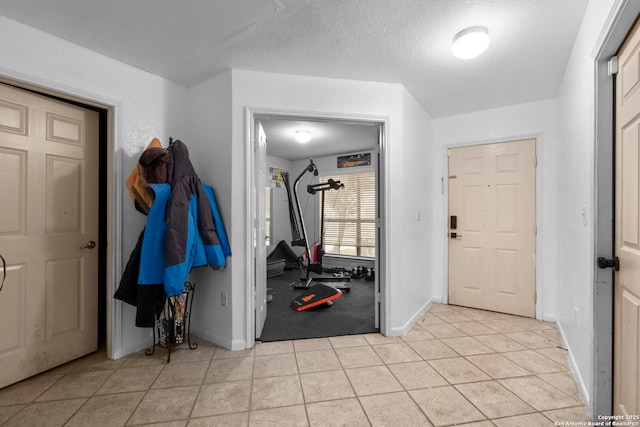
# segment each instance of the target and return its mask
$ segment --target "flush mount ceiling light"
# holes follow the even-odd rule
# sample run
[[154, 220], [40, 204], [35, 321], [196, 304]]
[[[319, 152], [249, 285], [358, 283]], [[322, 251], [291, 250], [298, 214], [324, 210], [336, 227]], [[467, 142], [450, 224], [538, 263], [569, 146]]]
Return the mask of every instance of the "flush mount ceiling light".
[[490, 42], [489, 36], [487, 28], [480, 26], [475, 26], [462, 30], [454, 36], [452, 49], [455, 56], [461, 59], [471, 59], [483, 53], [487, 48]]
[[299, 130], [295, 132], [295, 140], [301, 143], [306, 143], [310, 141], [311, 137], [310, 131], [306, 130]]

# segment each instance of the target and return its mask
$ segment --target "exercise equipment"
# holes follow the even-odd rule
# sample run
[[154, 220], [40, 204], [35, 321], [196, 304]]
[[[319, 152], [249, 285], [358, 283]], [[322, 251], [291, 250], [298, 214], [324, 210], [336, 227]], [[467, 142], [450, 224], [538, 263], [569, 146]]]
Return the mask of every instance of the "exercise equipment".
[[316, 307], [322, 305], [329, 306], [333, 304], [332, 300], [339, 298], [342, 294], [341, 290], [321, 284], [315, 284], [291, 302], [290, 307], [297, 311], [303, 311], [313, 307]]
[[283, 178], [289, 202], [291, 228], [292, 236], [292, 246], [304, 246], [306, 251], [302, 258], [306, 260], [306, 265], [300, 261], [301, 270], [304, 271], [304, 277], [300, 277], [300, 282], [295, 282], [290, 285], [297, 289], [308, 289], [312, 287], [312, 281], [333, 282], [338, 282], [337, 288], [343, 292], [347, 292], [351, 289], [342, 284], [351, 279], [348, 277], [332, 277], [328, 278], [318, 277], [310, 277], [310, 272], [323, 274], [322, 260], [324, 253], [323, 245], [324, 225], [324, 192], [331, 190], [338, 190], [345, 187], [340, 182], [330, 179], [326, 182], [307, 185], [307, 192], [312, 195], [321, 194], [320, 237], [317, 242], [310, 247], [298, 193], [298, 185], [303, 176], [308, 173], [313, 173], [314, 176], [318, 176], [318, 170], [312, 159], [310, 159], [308, 166], [301, 172], [294, 182], [293, 189], [295, 208], [291, 196], [291, 190], [287, 173], [283, 173]]
[[284, 260], [284, 270], [292, 270], [298, 267], [299, 259], [298, 255], [294, 252], [284, 240], [281, 240], [267, 257], [268, 262], [276, 260]]

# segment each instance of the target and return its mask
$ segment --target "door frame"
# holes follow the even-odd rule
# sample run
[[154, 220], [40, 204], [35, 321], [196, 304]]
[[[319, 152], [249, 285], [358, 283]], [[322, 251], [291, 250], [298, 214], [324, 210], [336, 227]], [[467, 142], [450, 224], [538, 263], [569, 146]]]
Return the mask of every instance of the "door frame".
[[250, 231], [246, 233], [245, 252], [249, 279], [245, 288], [247, 310], [245, 323], [246, 327], [247, 347], [251, 349], [255, 344], [255, 312], [256, 308], [255, 293], [255, 262], [262, 262], [266, 264], [266, 260], [256, 260], [256, 253], [253, 243], [253, 227], [252, 218], [254, 209], [252, 196], [255, 184], [256, 156], [254, 152], [255, 128], [254, 123], [257, 118], [266, 116], [273, 117], [338, 121], [359, 122], [379, 125], [381, 129], [379, 140], [379, 158], [377, 175], [378, 179], [378, 211], [379, 219], [377, 241], [376, 266], [375, 265], [377, 283], [376, 300], [380, 331], [383, 335], [392, 330], [388, 323], [388, 270], [386, 266], [386, 254], [388, 254], [388, 241], [385, 236], [388, 228], [386, 189], [390, 186], [386, 172], [386, 160], [388, 156], [387, 145], [389, 117], [352, 115], [338, 113], [316, 112], [249, 107], [245, 107], [245, 162], [246, 168], [245, 187], [245, 229]]
[[[542, 200], [542, 193], [543, 189], [542, 176], [538, 169], [542, 151], [541, 148], [544, 139], [542, 134], [524, 134], [476, 141], [472, 141], [443, 145], [443, 170], [445, 173], [442, 180], [443, 208], [443, 221], [439, 229], [443, 231], [444, 242], [446, 248], [443, 252], [444, 258], [444, 276], [443, 293], [441, 297], [444, 304], [448, 304], [449, 286], [449, 238], [448, 234], [449, 230], [448, 226], [449, 210], [449, 158], [448, 153], [449, 149], [486, 145], [530, 139], [535, 139], [535, 154], [538, 162], [535, 168], [535, 183], [536, 187], [535, 200], [535, 210], [536, 226], [538, 230], [543, 229]], [[542, 241], [543, 237], [543, 233], [536, 233], [535, 243], [536, 247], [535, 258], [535, 291], [536, 295], [535, 304], [535, 319], [552, 320], [550, 319], [543, 319], [543, 305], [542, 301], [545, 296], [542, 290], [541, 278], [543, 277], [542, 272], [541, 254], [544, 247]]]
[[640, 12], [640, 5], [638, 1], [616, 0], [612, 6], [602, 31], [594, 47], [593, 53], [595, 73], [595, 123], [594, 158], [595, 176], [593, 186], [594, 243], [593, 272], [594, 282], [592, 291], [593, 296], [594, 345], [592, 350], [593, 370], [593, 382], [588, 410], [592, 415], [612, 413], [613, 389], [613, 327], [614, 275], [611, 269], [599, 269], [595, 262], [597, 257], [614, 258], [614, 235], [612, 227], [614, 220], [614, 191], [615, 171], [614, 167], [615, 133], [614, 111], [615, 107], [615, 80], [609, 72], [609, 61], [617, 52]]
[[[117, 132], [117, 118], [119, 114], [119, 105], [116, 101], [66, 86], [56, 82], [18, 74], [10, 70], [0, 68], [0, 81], [14, 86], [18, 88], [29, 90], [56, 97], [62, 100], [86, 105], [106, 111], [106, 146], [104, 150], [107, 158], [103, 160], [106, 167], [104, 172], [105, 182], [100, 182], [100, 191], [106, 190], [105, 222], [107, 230], [105, 234], [108, 241], [104, 243], [106, 298], [106, 354], [109, 359], [117, 359], [123, 356], [121, 347], [122, 337], [122, 304], [107, 296], [114, 294], [117, 280], [121, 267], [122, 223], [122, 195], [123, 191], [122, 162], [122, 154], [118, 143]], [[98, 126], [102, 129], [102, 119]], [[104, 152], [101, 147], [100, 153]]]

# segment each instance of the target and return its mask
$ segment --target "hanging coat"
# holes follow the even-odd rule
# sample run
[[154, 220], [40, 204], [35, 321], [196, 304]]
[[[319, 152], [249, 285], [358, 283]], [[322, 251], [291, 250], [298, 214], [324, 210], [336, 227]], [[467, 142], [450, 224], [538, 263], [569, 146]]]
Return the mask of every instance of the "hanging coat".
[[147, 284], [164, 283], [165, 293], [169, 297], [181, 294], [191, 268], [206, 265], [222, 268], [226, 263], [226, 257], [231, 255], [230, 247], [211, 187], [201, 183], [189, 159], [187, 147], [177, 139], [170, 148], [171, 160], [169, 176], [170, 184], [149, 184], [156, 196], [147, 216], [147, 224], [142, 245], [139, 280], [139, 284], [143, 285]]

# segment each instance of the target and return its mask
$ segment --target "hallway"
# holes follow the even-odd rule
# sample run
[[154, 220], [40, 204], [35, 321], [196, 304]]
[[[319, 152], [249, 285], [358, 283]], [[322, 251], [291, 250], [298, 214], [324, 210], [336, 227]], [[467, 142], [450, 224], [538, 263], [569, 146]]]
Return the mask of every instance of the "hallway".
[[393, 425], [398, 426], [553, 426], [555, 421], [589, 421], [554, 324], [521, 317], [435, 303], [403, 338], [371, 334], [257, 344], [254, 349], [231, 352], [196, 339], [198, 350], [178, 349], [166, 365], [166, 351], [158, 348], [152, 357], [141, 352], [116, 361], [109, 361], [99, 352], [0, 390], [0, 426], [119, 426], [128, 425], [199, 426], [265, 426]]

